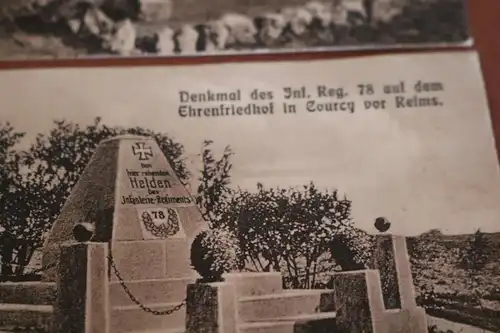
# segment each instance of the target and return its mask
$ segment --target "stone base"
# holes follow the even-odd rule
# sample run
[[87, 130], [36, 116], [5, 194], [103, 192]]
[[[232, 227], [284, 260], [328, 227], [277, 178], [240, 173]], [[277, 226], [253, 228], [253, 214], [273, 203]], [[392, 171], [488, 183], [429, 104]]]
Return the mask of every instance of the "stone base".
[[385, 315], [386, 319], [385, 320], [387, 324], [387, 332], [394, 333], [428, 333], [427, 317], [423, 308], [419, 307], [415, 307], [414, 309], [410, 309], [396, 310], [386, 311]]
[[62, 246], [57, 279], [57, 295], [54, 307], [54, 320], [53, 333], [109, 333], [109, 297], [108, 252], [107, 243], [81, 243]]
[[224, 275], [225, 281], [235, 286], [237, 297], [246, 297], [266, 295], [279, 293], [283, 291], [282, 284], [282, 277], [281, 273], [271, 272], [262, 272], [254, 273], [247, 272], [243, 273], [229, 273]]
[[40, 305], [18, 304], [10, 304], [6, 303], [4, 304], [0, 304], [0, 332], [2, 328], [17, 327], [26, 327], [31, 326], [40, 327], [50, 333], [53, 314], [53, 307], [49, 305]]
[[[156, 240], [140, 241], [118, 241], [113, 243], [112, 248], [113, 259], [118, 270], [122, 278], [126, 281], [152, 279], [182, 278], [196, 276], [196, 272], [191, 268], [189, 255], [190, 245], [186, 239], [183, 238], [179, 239]], [[111, 277], [111, 281], [115, 281], [118, 279], [113, 271]]]
[[186, 333], [238, 333], [237, 324], [236, 295], [234, 286], [228, 283], [221, 282], [219, 283], [210, 283], [206, 284], [202, 283], [189, 284], [187, 288], [187, 301], [186, 310], [187, 314], [186, 323]]
[[17, 304], [44, 305], [53, 305], [56, 293], [56, 283], [50, 283], [40, 282], [8, 282], [0, 283], [0, 300], [2, 303]]

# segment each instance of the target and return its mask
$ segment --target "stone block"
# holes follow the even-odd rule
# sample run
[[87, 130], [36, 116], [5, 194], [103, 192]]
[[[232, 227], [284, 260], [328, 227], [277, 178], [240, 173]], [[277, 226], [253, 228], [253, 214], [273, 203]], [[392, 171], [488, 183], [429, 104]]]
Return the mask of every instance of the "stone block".
[[401, 307], [400, 292], [398, 284], [398, 279], [393, 242], [393, 236], [389, 235], [377, 235], [375, 242], [375, 246], [373, 256], [373, 261], [372, 268], [379, 270], [382, 286], [382, 291], [384, 298], [385, 309], [400, 309]]
[[54, 333], [109, 333], [109, 300], [108, 255], [107, 243], [82, 243], [62, 246], [57, 278], [57, 296], [54, 308]]
[[298, 316], [330, 311], [334, 311], [335, 307], [334, 302], [334, 293], [330, 290], [285, 290], [284, 292], [277, 294], [239, 298], [239, 316], [242, 321], [247, 322], [273, 320], [277, 319], [284, 320]]
[[416, 307], [416, 302], [409, 258], [407, 250], [406, 239], [404, 236], [389, 235], [379, 235], [376, 239], [374, 253], [373, 268], [380, 271], [384, 301], [386, 309], [391, 309], [412, 308]]
[[[335, 299], [337, 317], [336, 321], [339, 332], [366, 333], [374, 333], [376, 332], [373, 326], [372, 315], [370, 304], [369, 295], [370, 291], [367, 282], [367, 271], [351, 271], [353, 272], [335, 273], [332, 279]], [[382, 294], [378, 299], [382, 300]]]
[[238, 333], [237, 325], [238, 321], [237, 310], [237, 304], [235, 288], [232, 284], [222, 282], [220, 283], [209, 283], [211, 284], [197, 283], [188, 285], [187, 292], [187, 301], [186, 310], [187, 314], [186, 321], [186, 333]]
[[166, 274], [167, 278], [197, 277], [199, 277], [195, 270], [191, 267], [190, 250], [190, 244], [188, 240], [184, 238], [174, 238], [165, 240], [166, 252]]
[[0, 284], [0, 299], [2, 303], [19, 304], [46, 305], [53, 305], [56, 295], [56, 284], [49, 282], [4, 282]]
[[[160, 315], [155, 315], [145, 311], [137, 305], [133, 305], [129, 306], [114, 306], [111, 311], [111, 333], [140, 332], [144, 332], [165, 330], [181, 328], [185, 325], [186, 315], [186, 310], [184, 307], [170, 314]], [[156, 311], [168, 311], [176, 306], [181, 302], [157, 304], [153, 304], [146, 302], [143, 305], [149, 309]]]
[[285, 321], [280, 320], [278, 321], [274, 321], [252, 322], [239, 325], [239, 333], [333, 333], [337, 333], [336, 327], [335, 312], [331, 312], [329, 313], [321, 313], [305, 316], [298, 316]]
[[[130, 292], [142, 303], [147, 304], [181, 302], [186, 296], [186, 289], [188, 284], [196, 282], [194, 278], [177, 278], [173, 279], [149, 280], [136, 280], [126, 282], [126, 285]], [[121, 285], [118, 281], [115, 281], [110, 283], [110, 298], [111, 306], [121, 306], [134, 305], [134, 304]]]
[[225, 281], [234, 285], [236, 291], [237, 297], [259, 296], [279, 293], [283, 290], [282, 285], [282, 277], [281, 273], [272, 272], [268, 273], [261, 272], [255, 273], [233, 273], [225, 274], [224, 277]]
[[390, 310], [385, 313], [385, 320], [387, 327], [387, 332], [394, 333], [428, 333], [427, 317], [424, 308], [417, 307], [412, 309], [394, 310]]
[[[113, 243], [112, 250], [113, 260], [121, 276], [125, 281], [138, 280], [195, 277], [197, 273], [190, 267], [189, 244], [185, 239], [167, 239], [165, 240], [119, 241]], [[116, 282], [117, 278], [114, 270], [111, 275], [111, 280]]]
[[18, 326], [23, 327], [34, 326], [42, 328], [50, 332], [53, 313], [53, 307], [49, 305], [39, 305], [17, 304], [0, 304], [0, 327], [14, 327]]
[[[150, 240], [146, 241], [124, 241], [114, 242], [112, 246], [112, 254], [115, 265], [122, 279], [126, 281], [133, 280], [156, 279], [166, 278], [166, 250], [165, 241], [157, 240]], [[111, 281], [119, 280], [112, 268], [111, 277]]]

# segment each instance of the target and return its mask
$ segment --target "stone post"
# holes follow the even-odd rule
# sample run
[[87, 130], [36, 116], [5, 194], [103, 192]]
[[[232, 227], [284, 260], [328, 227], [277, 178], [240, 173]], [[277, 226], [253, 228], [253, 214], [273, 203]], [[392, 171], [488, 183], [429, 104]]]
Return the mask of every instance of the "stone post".
[[411, 267], [408, 254], [406, 240], [405, 236], [385, 235], [378, 235], [376, 241], [373, 265], [380, 273], [383, 297], [386, 309], [383, 320], [386, 326], [387, 332], [396, 333], [428, 333], [425, 310], [417, 306], [415, 297], [413, 281], [411, 271]]
[[334, 300], [336, 311], [336, 324], [339, 332], [362, 333], [386, 333], [385, 312], [381, 289], [379, 272], [376, 270], [362, 270], [360, 271], [352, 271], [337, 273], [333, 274], [333, 280]]
[[216, 283], [199, 283], [189, 284], [187, 288], [187, 300], [186, 311], [187, 315], [186, 322], [186, 333], [238, 333], [237, 322], [237, 305], [235, 288], [232, 284], [224, 282]]
[[61, 252], [57, 275], [57, 297], [54, 307], [54, 333], [109, 333], [109, 320], [110, 316], [109, 301], [108, 248], [108, 243], [78, 243], [61, 245]]
[[380, 235], [376, 237], [376, 242], [374, 251], [373, 268], [379, 270], [382, 284], [382, 290], [384, 297], [384, 301], [386, 309], [403, 309], [416, 307], [413, 282], [411, 272], [411, 268], [406, 245], [406, 239], [404, 236], [384, 235]]

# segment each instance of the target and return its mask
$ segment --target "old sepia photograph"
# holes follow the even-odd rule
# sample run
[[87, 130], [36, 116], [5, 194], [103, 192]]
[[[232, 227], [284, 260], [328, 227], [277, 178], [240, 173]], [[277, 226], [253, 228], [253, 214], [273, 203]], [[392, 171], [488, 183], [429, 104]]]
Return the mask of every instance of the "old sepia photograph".
[[10, 70], [0, 76], [0, 98], [3, 102], [0, 130], [1, 185], [0, 202], [0, 333], [152, 333], [494, 333], [500, 331], [500, 185], [500, 176], [491, 124], [477, 56], [473, 51], [461, 53], [364, 57], [351, 60], [239, 64], [169, 67]]
[[158, 56], [162, 57], [231, 54], [274, 53], [331, 50], [379, 49], [412, 47], [467, 46], [472, 43], [468, 27], [466, 0], [224, 0], [209, 1], [195, 0], [1, 0], [0, 5], [0, 60], [19, 59], [67, 59], [87, 57], [97, 58]]

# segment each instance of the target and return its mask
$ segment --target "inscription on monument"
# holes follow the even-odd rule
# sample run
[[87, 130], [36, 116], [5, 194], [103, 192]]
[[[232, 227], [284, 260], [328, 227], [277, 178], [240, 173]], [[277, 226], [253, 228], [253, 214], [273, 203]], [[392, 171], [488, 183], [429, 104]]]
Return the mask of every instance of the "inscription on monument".
[[167, 189], [172, 187], [171, 180], [162, 178], [166, 176], [169, 177], [170, 175], [168, 171], [137, 171], [126, 169], [130, 184], [133, 189]]
[[171, 207], [178, 207], [189, 206], [193, 204], [193, 199], [189, 196], [181, 196], [175, 195], [175, 187], [181, 186], [171, 170], [159, 169], [153, 169], [153, 164], [148, 162], [155, 156], [152, 148], [144, 142], [139, 141], [132, 144], [131, 147], [133, 155], [140, 161], [140, 168], [126, 168], [125, 173], [127, 178], [130, 191], [128, 195], [122, 195], [119, 202], [124, 205], [168, 205], [170, 210]]
[[178, 197], [174, 197], [166, 195], [149, 196], [131, 195], [126, 196], [121, 196], [121, 204], [138, 205], [144, 205], [173, 204], [179, 206], [183, 206], [192, 204], [192, 199], [187, 196]]
[[171, 208], [162, 208], [153, 207], [149, 208], [138, 209], [138, 213], [141, 221], [141, 225], [146, 234], [147, 238], [156, 238], [165, 239], [177, 235], [181, 231], [179, 215], [175, 209]]
[[133, 155], [137, 157], [140, 161], [147, 161], [151, 158], [153, 157], [152, 147], [148, 146], [145, 142], [137, 142], [132, 145], [132, 151]]
[[[164, 192], [172, 188], [175, 183], [174, 179], [169, 171], [165, 170], [159, 170], [155, 171], [151, 170], [134, 170], [126, 169], [126, 173], [128, 178], [130, 187], [135, 193], [124, 196], [121, 197], [121, 204], [142, 205], [156, 205], [161, 204], [188, 205], [192, 203], [192, 199], [187, 196], [172, 196]], [[142, 195], [137, 193], [138, 190], [143, 190], [147, 191], [147, 195]]]

